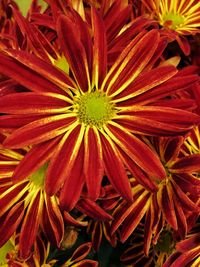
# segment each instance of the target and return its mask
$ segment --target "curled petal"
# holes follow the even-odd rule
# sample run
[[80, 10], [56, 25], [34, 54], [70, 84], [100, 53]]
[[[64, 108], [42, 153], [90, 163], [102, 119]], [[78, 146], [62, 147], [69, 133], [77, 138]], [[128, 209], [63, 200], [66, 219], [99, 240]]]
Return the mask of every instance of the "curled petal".
[[87, 198], [84, 198], [79, 200], [76, 207], [81, 211], [89, 216], [94, 219], [99, 220], [111, 220], [112, 218], [112, 216], [105, 212], [98, 204], [91, 200]]

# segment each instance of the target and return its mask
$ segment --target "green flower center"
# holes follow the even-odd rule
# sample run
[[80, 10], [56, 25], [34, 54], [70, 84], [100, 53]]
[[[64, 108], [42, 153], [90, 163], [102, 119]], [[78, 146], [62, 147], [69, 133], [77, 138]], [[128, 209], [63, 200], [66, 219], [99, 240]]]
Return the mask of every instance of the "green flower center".
[[178, 28], [184, 23], [185, 19], [186, 18], [182, 15], [173, 13], [168, 13], [163, 16], [164, 26], [167, 26], [168, 28], [176, 30]]
[[112, 118], [114, 114], [114, 110], [113, 106], [110, 102], [109, 98], [105, 95], [97, 91], [93, 92], [92, 92], [81, 95], [76, 103], [77, 116], [78, 116], [80, 122], [89, 125], [98, 127], [102, 127], [101, 126]]
[[35, 186], [41, 188], [43, 188], [44, 184], [45, 177], [46, 171], [46, 170], [48, 166], [49, 165], [45, 164], [35, 172], [29, 177], [30, 181], [32, 181]]
[[167, 253], [165, 254], [170, 255], [173, 251], [175, 247], [175, 243], [171, 232], [169, 231], [163, 231], [157, 243], [154, 247], [155, 250], [161, 253]]

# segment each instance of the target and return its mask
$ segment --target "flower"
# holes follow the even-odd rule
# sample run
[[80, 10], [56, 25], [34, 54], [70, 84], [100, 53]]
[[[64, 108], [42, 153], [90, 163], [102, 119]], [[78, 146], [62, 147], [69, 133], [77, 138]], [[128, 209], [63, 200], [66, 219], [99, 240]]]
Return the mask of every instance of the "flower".
[[0, 171], [1, 175], [0, 180], [0, 240], [0, 247], [7, 242], [16, 230], [20, 227], [19, 242], [19, 248], [20, 256], [23, 260], [29, 256], [38, 231], [41, 227], [51, 242], [55, 245], [59, 247], [64, 234], [64, 221], [59, 206], [58, 200], [56, 196], [49, 197], [44, 190], [44, 178], [47, 165], [43, 165], [32, 174], [22, 181], [14, 183], [11, 180], [13, 172], [16, 167], [23, 158], [26, 152], [25, 150], [19, 151], [7, 149], [3, 149], [1, 145], [0, 152], [0, 156], [1, 160], [0, 165]]
[[185, 240], [183, 240], [176, 244], [176, 250], [168, 259], [164, 264], [163, 267], [188, 267], [186, 266], [194, 267], [198, 267], [200, 263], [200, 239], [199, 228], [199, 224], [196, 224], [195, 229], [195, 233], [194, 230], [188, 236]]
[[[2, 266], [8, 267], [12, 266], [19, 267], [28, 267], [30, 266], [35, 267], [42, 266], [42, 267], [46, 266], [50, 267], [51, 266], [56, 266], [60, 261], [51, 257], [50, 250], [50, 243], [45, 239], [43, 235], [38, 234], [34, 243], [34, 248], [33, 252], [29, 258], [24, 260], [18, 257], [19, 248], [18, 239], [18, 235], [14, 236], [0, 249], [1, 261]], [[84, 258], [91, 252], [92, 245], [89, 241], [88, 243], [84, 243], [80, 245], [72, 252], [70, 251], [71, 256], [66, 250], [62, 252], [64, 260], [59, 266], [64, 267], [74, 267], [78, 266], [81, 267], [88, 266], [93, 267], [97, 267], [98, 265], [97, 261], [92, 260]], [[68, 259], [66, 260], [65, 254], [68, 255]]]
[[148, 267], [146, 266], [155, 267], [162, 267], [167, 258], [175, 251], [175, 247], [176, 241], [174, 238], [173, 233], [169, 227], [168, 226], [164, 227], [156, 244], [151, 244], [148, 256], [144, 254], [143, 248], [144, 236], [144, 224], [139, 224], [135, 232], [131, 237], [129, 241], [129, 242], [126, 243], [126, 248], [124, 252], [122, 254], [120, 258], [122, 262], [126, 266], [131, 266], [138, 267], [142, 265], [143, 266]]
[[200, 5], [198, 0], [188, 0], [190, 1], [180, 0], [176, 1], [170, 0], [163, 0], [159, 1], [155, 0], [142, 0], [142, 2], [146, 8], [148, 13], [165, 29], [169, 30], [169, 34], [174, 32], [179, 34], [175, 37], [181, 47], [187, 56], [190, 52], [189, 44], [186, 39], [181, 36], [188, 35], [193, 35], [200, 32], [200, 17], [199, 19], [200, 11]]
[[19, 256], [19, 241], [18, 234], [12, 236], [8, 242], [1, 248], [0, 247], [0, 252], [3, 248], [6, 254], [5, 257], [4, 266], [7, 267], [13, 266], [18, 267], [27, 267], [31, 266], [33, 267], [42, 266], [46, 266], [51, 267], [49, 266], [54, 266], [57, 261], [57, 260], [54, 259], [48, 260], [50, 249], [50, 244], [41, 233], [39, 235], [38, 233], [34, 244], [34, 249], [32, 253], [29, 258], [25, 259], [21, 259]]
[[200, 181], [195, 174], [199, 172], [200, 154], [190, 155], [182, 157], [181, 149], [184, 139], [180, 137], [178, 138], [161, 138], [152, 143], [155, 149], [160, 156], [166, 170], [166, 178], [161, 181], [157, 181], [158, 190], [151, 192], [136, 182], [134, 178], [131, 179], [132, 189], [134, 202], [131, 205], [124, 200], [120, 199], [112, 214], [114, 218], [111, 227], [111, 233], [114, 233], [118, 229], [120, 229], [121, 241], [125, 242], [133, 232], [142, 219], [145, 218], [144, 229], [144, 252], [147, 256], [148, 254], [151, 242], [156, 243], [165, 224], [167, 224], [175, 231], [177, 231], [179, 237], [184, 238], [188, 231], [189, 226], [187, 220], [190, 213], [197, 214], [198, 216], [199, 210], [197, 200], [199, 197]]
[[[175, 135], [187, 132], [199, 121], [199, 116], [193, 113], [176, 108], [159, 106], [159, 99], [177, 90], [182, 90], [192, 87], [199, 78], [195, 75], [182, 76], [175, 67], [170, 65], [154, 67], [154, 63], [159, 61], [160, 56], [165, 46], [157, 30], [152, 30], [147, 33], [142, 32], [126, 46], [111, 68], [107, 68], [106, 36], [103, 20], [96, 10], [92, 7], [91, 12], [93, 38], [89, 33], [88, 26], [75, 11], [71, 11], [70, 16], [61, 15], [57, 22], [57, 32], [61, 47], [69, 66], [71, 77], [54, 66], [27, 52], [9, 49], [0, 54], [1, 65], [0, 71], [26, 87], [29, 91], [5, 96], [0, 99], [0, 111], [5, 114], [0, 119], [0, 126], [4, 131], [8, 130], [12, 133], [4, 142], [5, 147], [12, 148], [20, 148], [30, 145], [35, 145], [34, 154], [27, 153], [27, 159], [16, 170], [13, 177], [19, 181], [32, 172], [30, 162], [40, 154], [40, 160], [44, 161], [46, 153], [41, 153], [43, 145], [48, 150], [52, 145], [55, 149], [51, 156], [45, 180], [45, 189], [50, 196], [60, 191], [60, 203], [64, 209], [71, 210], [76, 204], [80, 197], [84, 184], [86, 183], [89, 197], [94, 200], [98, 198], [101, 186], [102, 178], [105, 173], [115, 189], [128, 201], [132, 201], [131, 187], [126, 174], [126, 167], [133, 169], [138, 168], [147, 173], [150, 178], [162, 179], [166, 176], [164, 169], [158, 157], [137, 135]], [[166, 105], [170, 105], [170, 98]]]

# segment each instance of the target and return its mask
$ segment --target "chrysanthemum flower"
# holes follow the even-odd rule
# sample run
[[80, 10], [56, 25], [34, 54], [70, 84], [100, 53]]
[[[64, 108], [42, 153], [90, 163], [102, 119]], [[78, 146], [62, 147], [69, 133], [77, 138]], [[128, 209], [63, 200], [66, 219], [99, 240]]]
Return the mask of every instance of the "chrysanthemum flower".
[[126, 248], [125, 250], [122, 254], [120, 258], [122, 262], [126, 266], [132, 266], [137, 267], [141, 266], [148, 267], [162, 267], [167, 258], [175, 251], [175, 247], [176, 241], [173, 236], [173, 233], [168, 226], [165, 227], [160, 234], [160, 236], [156, 244], [151, 244], [151, 245], [148, 256], [144, 254], [143, 248], [144, 240], [144, 225], [140, 224], [137, 228], [135, 232], [126, 244]]
[[180, 37], [186, 35], [196, 34], [196, 33], [200, 32], [200, 4], [198, 0], [180, 0], [176, 1], [170, 0], [159, 0], [161, 1], [153, 0], [142, 0], [143, 3], [150, 15], [152, 17], [157, 20], [160, 25], [166, 29], [171, 31], [171, 33], [178, 33], [180, 36], [175, 37], [179, 43], [181, 47], [186, 54], [189, 54], [189, 45], [186, 39]]
[[[50, 244], [42, 235], [38, 234], [36, 239], [34, 243], [34, 250], [30, 257], [24, 260], [19, 258], [18, 254], [19, 250], [18, 237], [17, 235], [12, 237], [0, 250], [0, 255], [1, 257], [0, 262], [1, 266], [6, 267], [30, 267], [49, 266], [47, 267], [53, 266], [57, 266], [58, 260], [53, 258], [49, 259], [50, 253]], [[99, 265], [95, 260], [85, 259], [90, 252], [93, 245], [89, 241], [88, 243], [84, 243], [74, 250], [68, 258], [64, 263], [63, 262], [58, 266], [66, 267], [86, 267], [84, 266], [92, 267], [96, 267]], [[66, 258], [67, 257], [63, 257], [65, 261]], [[64, 256], [64, 250], [62, 255]]]
[[192, 233], [188, 235], [188, 237], [184, 240], [180, 241], [176, 246], [176, 250], [168, 259], [163, 266], [164, 267], [185, 267], [189, 266], [192, 267], [196, 267], [200, 266], [200, 241], [199, 224], [197, 224], [195, 228], [195, 232]]
[[14, 234], [7, 242], [1, 249], [0, 247], [0, 255], [3, 251], [4, 256], [3, 261], [4, 259], [4, 263], [3, 267], [12, 267], [10, 266], [17, 267], [33, 267], [46, 266], [47, 263], [49, 267], [54, 265], [58, 261], [54, 259], [48, 260], [50, 249], [50, 244], [42, 235], [38, 234], [34, 243], [34, 248], [33, 252], [29, 258], [27, 259], [23, 259], [19, 258], [19, 242], [18, 235]]
[[25, 258], [30, 254], [32, 246], [34, 242], [40, 225], [43, 229], [54, 245], [59, 246], [64, 234], [64, 223], [62, 215], [60, 211], [58, 201], [55, 196], [50, 197], [45, 193], [44, 186], [44, 179], [45, 171], [47, 166], [45, 165], [40, 168], [27, 178], [15, 184], [12, 184], [11, 177], [15, 168], [23, 158], [26, 151], [17, 151], [0, 148], [0, 194], [0, 238], [0, 247], [6, 242], [22, 223], [19, 238], [19, 249], [21, 258]]
[[[187, 132], [194, 124], [199, 122], [199, 116], [190, 112], [174, 108], [159, 106], [158, 99], [178, 90], [192, 87], [198, 77], [194, 75], [181, 76], [174, 66], [169, 65], [153, 68], [154, 64], [159, 58], [164, 48], [163, 42], [157, 30], [152, 30], [145, 34], [141, 33], [127, 45], [111, 68], [107, 69], [106, 35], [103, 21], [96, 10], [92, 7], [93, 38], [89, 33], [87, 25], [76, 12], [72, 12], [71, 16], [60, 15], [57, 24], [57, 31], [62, 50], [69, 64], [71, 77], [50, 64], [33, 55], [23, 51], [7, 50], [0, 54], [1, 65], [0, 71], [17, 81], [31, 91], [0, 98], [0, 112], [7, 114], [0, 118], [0, 127], [13, 133], [4, 141], [5, 146], [11, 148], [19, 148], [35, 144], [35, 151], [30, 156], [28, 152], [27, 157], [16, 171], [13, 178], [19, 181], [32, 171], [29, 164], [37, 155], [43, 145], [47, 150], [57, 142], [56, 151], [51, 157], [45, 181], [45, 188], [50, 196], [62, 189], [59, 196], [61, 204], [67, 211], [74, 207], [80, 196], [83, 187], [86, 182], [89, 198], [97, 199], [100, 191], [102, 178], [105, 172], [115, 189], [128, 201], [132, 201], [132, 194], [124, 165], [135, 168], [139, 168], [155, 179], [162, 179], [165, 175], [164, 169], [158, 157], [136, 134], [152, 135], [175, 135]], [[39, 155], [41, 160], [47, 155], [43, 153]]]
[[166, 178], [161, 181], [162, 182], [157, 181], [158, 185], [158, 192], [151, 193], [133, 179], [132, 182], [132, 187], [134, 203], [131, 205], [121, 199], [113, 214], [114, 219], [112, 223], [112, 234], [121, 226], [122, 226], [120, 230], [122, 242], [126, 241], [143, 218], [145, 216], [144, 237], [144, 251], [146, 255], [148, 253], [151, 241], [156, 244], [159, 237], [160, 233], [164, 226], [165, 222], [169, 224], [172, 229], [177, 231], [180, 237], [184, 238], [188, 230], [187, 215], [191, 212], [198, 214], [199, 210], [196, 200], [200, 195], [200, 180], [196, 177], [195, 173], [199, 172], [200, 165], [200, 155], [191, 155], [183, 157], [178, 157], [183, 140], [180, 138], [165, 139], [165, 138], [159, 141], [155, 148], [158, 152], [165, 167], [166, 171]]

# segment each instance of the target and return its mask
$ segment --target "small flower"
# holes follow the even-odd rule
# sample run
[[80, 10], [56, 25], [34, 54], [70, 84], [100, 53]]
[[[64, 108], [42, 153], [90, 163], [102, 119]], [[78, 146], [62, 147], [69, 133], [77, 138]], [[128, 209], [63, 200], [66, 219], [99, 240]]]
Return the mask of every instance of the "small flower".
[[138, 267], [142, 265], [143, 266], [148, 267], [146, 266], [153, 267], [162, 267], [167, 258], [175, 251], [175, 247], [176, 241], [174, 238], [173, 233], [169, 227], [167, 226], [163, 228], [158, 239], [154, 244], [152, 243], [150, 247], [148, 256], [144, 254], [143, 248], [144, 240], [144, 225], [140, 224], [137, 228], [135, 232], [130, 238], [128, 242], [126, 242], [126, 249], [122, 254], [120, 258], [123, 264], [127, 266], [131, 266]]
[[166, 222], [174, 230], [178, 232], [178, 234], [181, 238], [185, 237], [188, 231], [188, 224], [187, 220], [189, 213], [194, 213], [198, 214], [199, 210], [196, 200], [199, 196], [200, 180], [196, 177], [195, 173], [199, 172], [200, 165], [200, 155], [191, 155], [183, 157], [179, 157], [179, 152], [181, 155], [181, 149], [184, 139], [180, 138], [161, 138], [154, 143], [154, 149], [158, 152], [166, 170], [166, 178], [161, 181], [157, 181], [158, 189], [151, 192], [135, 181], [135, 179], [131, 178], [132, 189], [134, 202], [131, 205], [124, 200], [119, 200], [118, 204], [113, 213], [113, 221], [111, 227], [111, 233], [113, 233], [118, 229], [120, 229], [121, 241], [125, 242], [133, 232], [142, 219], [145, 218], [144, 229], [144, 251], [147, 256], [151, 242], [156, 243]]
[[195, 233], [193, 230], [188, 236], [185, 240], [183, 240], [176, 244], [176, 250], [168, 259], [163, 266], [164, 267], [188, 267], [186, 266], [194, 267], [198, 267], [200, 263], [200, 240], [199, 225], [198, 223], [195, 227]]
[[44, 179], [47, 166], [46, 164], [42, 166], [23, 180], [15, 183], [12, 182], [11, 178], [14, 170], [19, 163], [23, 158], [26, 151], [24, 150], [18, 151], [16, 150], [4, 149], [1, 146], [0, 151], [0, 156], [1, 160], [0, 165], [0, 171], [1, 175], [0, 180], [0, 193], [1, 191], [0, 200], [0, 247], [8, 241], [9, 239], [18, 228], [20, 225], [19, 246], [20, 257], [24, 259], [29, 256], [38, 231], [41, 227], [51, 242], [55, 245], [59, 247], [63, 237], [64, 231], [64, 221], [59, 207], [59, 203], [56, 196], [49, 197], [44, 190]]
[[170, 31], [173, 35], [173, 32], [179, 34], [174, 38], [176, 38], [180, 46], [187, 55], [188, 55], [190, 51], [189, 49], [189, 45], [186, 39], [182, 38], [182, 36], [187, 35], [195, 34], [200, 32], [200, 4], [198, 0], [188, 0], [190, 1], [180, 0], [176, 1], [170, 0], [163, 0], [159, 1], [155, 0], [141, 0], [149, 13], [164, 29], [169, 30], [169, 37], [170, 35]]

